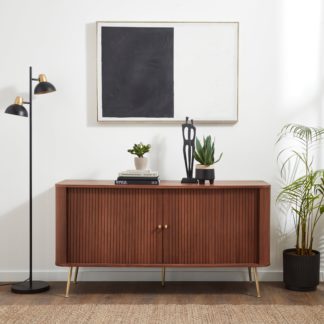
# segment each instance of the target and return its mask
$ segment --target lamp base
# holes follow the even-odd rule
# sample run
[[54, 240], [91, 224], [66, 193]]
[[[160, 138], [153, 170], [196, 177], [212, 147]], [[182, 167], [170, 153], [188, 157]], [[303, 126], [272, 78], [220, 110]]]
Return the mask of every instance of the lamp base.
[[11, 286], [11, 290], [13, 293], [22, 294], [32, 294], [44, 292], [48, 290], [49, 290], [49, 285], [47, 282], [41, 281], [33, 281], [30, 283], [29, 281], [25, 281], [27, 282], [19, 283], [15, 284]]

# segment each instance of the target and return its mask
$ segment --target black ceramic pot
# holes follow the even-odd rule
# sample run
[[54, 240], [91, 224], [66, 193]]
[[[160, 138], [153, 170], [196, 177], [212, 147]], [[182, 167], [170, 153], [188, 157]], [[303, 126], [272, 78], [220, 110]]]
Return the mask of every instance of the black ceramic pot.
[[209, 181], [211, 185], [212, 183], [213, 185], [215, 177], [215, 173], [214, 168], [197, 165], [196, 168], [196, 174], [195, 178], [198, 180], [199, 184], [205, 184], [205, 180]]
[[283, 270], [284, 282], [287, 289], [298, 291], [309, 291], [316, 290], [317, 285], [319, 284], [320, 262], [320, 252], [313, 250], [314, 254], [310, 256], [303, 256], [297, 255], [295, 249], [288, 249], [283, 251]]

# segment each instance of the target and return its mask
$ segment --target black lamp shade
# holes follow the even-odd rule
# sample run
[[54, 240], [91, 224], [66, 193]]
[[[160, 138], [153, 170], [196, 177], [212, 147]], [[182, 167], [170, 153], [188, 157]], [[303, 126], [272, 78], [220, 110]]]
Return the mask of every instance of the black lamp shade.
[[45, 82], [41, 82], [37, 84], [34, 90], [34, 94], [36, 95], [39, 94], [43, 94], [52, 92], [56, 91], [56, 88], [50, 83], [46, 81]]
[[28, 113], [24, 106], [17, 104], [11, 104], [5, 111], [5, 113], [21, 116], [26, 117], [28, 117]]

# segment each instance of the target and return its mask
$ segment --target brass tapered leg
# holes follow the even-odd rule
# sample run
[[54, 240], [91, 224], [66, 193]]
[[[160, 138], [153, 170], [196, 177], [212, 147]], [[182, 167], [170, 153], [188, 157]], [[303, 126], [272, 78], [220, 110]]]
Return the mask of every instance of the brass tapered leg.
[[78, 283], [77, 282], [78, 273], [79, 267], [76, 267], [75, 269], [74, 280], [74, 284]]
[[257, 268], [255, 267], [251, 268], [253, 269], [254, 276], [256, 287], [256, 289], [257, 297], [261, 297], [260, 292], [259, 281], [258, 277]]
[[69, 270], [68, 274], [68, 278], [66, 288], [66, 292], [65, 297], [69, 297], [69, 293], [71, 280], [72, 275], [73, 267], [70, 267]]
[[248, 267], [249, 283], [250, 282], [251, 284], [252, 280], [251, 267]]
[[165, 269], [163, 266], [161, 269], [161, 284], [163, 288], [165, 285]]

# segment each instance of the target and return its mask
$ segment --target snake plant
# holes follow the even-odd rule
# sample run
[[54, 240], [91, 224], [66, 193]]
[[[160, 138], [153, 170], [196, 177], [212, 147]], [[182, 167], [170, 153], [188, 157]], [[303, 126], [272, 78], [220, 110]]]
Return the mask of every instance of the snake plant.
[[198, 138], [196, 138], [194, 157], [196, 161], [203, 165], [208, 166], [212, 165], [220, 161], [222, 157], [223, 153], [220, 154], [219, 158], [215, 161], [214, 154], [214, 140], [213, 142], [210, 135], [205, 138], [204, 136], [203, 138], [203, 142], [202, 144]]

